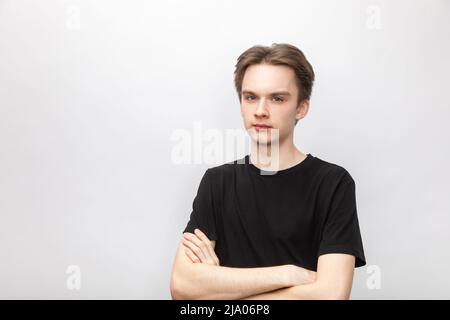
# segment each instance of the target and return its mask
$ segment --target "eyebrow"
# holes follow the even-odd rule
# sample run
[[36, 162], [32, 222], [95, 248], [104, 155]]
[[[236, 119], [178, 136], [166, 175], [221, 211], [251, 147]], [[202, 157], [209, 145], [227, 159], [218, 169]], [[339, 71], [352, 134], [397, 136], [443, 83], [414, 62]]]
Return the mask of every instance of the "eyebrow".
[[[278, 91], [276, 92], [275, 92], [268, 94], [273, 96], [276, 95], [280, 95], [289, 96], [291, 95], [290, 92], [286, 91]], [[248, 90], [244, 90], [243, 89], [242, 94], [248, 94], [257, 95], [252, 91]]]

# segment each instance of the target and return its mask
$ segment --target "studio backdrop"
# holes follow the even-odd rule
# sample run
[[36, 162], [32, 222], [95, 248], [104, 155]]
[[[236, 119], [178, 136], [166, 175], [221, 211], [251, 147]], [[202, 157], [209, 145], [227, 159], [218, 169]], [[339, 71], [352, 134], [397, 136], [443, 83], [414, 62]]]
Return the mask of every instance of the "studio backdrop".
[[251, 46], [287, 42], [301, 49], [313, 66], [316, 76], [309, 113], [295, 128], [295, 145], [302, 151], [345, 167], [355, 180], [358, 215], [368, 265], [356, 269], [351, 299], [450, 299], [450, 201], [449, 99], [450, 45], [450, 0], [244, 1], [220, 1], [0, 0], [0, 299], [170, 299], [169, 281], [175, 252], [192, 208], [192, 203], [205, 170], [244, 156], [247, 151], [239, 131], [244, 129], [232, 76], [238, 55]]

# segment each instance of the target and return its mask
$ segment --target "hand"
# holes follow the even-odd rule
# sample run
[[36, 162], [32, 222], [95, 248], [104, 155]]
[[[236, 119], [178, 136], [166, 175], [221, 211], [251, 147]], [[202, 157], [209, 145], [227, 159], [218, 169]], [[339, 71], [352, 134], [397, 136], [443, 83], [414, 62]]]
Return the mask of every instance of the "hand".
[[284, 266], [287, 267], [288, 285], [291, 286], [302, 285], [311, 283], [316, 281], [316, 272], [307, 269], [294, 265], [291, 264], [289, 265]]
[[203, 232], [198, 229], [194, 229], [194, 234], [187, 232], [183, 234], [183, 244], [185, 248], [185, 254], [190, 258], [192, 262], [197, 263], [204, 263], [219, 266], [219, 261], [212, 246], [211, 242]]

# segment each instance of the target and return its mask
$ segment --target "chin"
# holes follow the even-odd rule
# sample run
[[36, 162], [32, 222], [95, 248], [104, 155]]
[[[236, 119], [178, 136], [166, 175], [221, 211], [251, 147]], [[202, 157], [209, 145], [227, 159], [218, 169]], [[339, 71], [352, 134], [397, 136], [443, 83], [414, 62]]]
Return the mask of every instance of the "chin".
[[274, 138], [272, 138], [270, 133], [266, 135], [257, 131], [256, 130], [252, 125], [251, 127], [247, 129], [247, 131], [250, 136], [252, 141], [259, 144], [265, 144], [269, 145], [274, 142]]
[[255, 143], [263, 145], [269, 145], [274, 142], [273, 141], [273, 140], [269, 138], [259, 137], [256, 135], [252, 135], [252, 139]]

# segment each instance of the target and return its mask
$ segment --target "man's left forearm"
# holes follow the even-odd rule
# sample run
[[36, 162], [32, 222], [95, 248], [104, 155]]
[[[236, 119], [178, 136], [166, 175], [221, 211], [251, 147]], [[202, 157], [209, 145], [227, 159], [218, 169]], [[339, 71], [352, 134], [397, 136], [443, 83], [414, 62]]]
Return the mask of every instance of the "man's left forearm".
[[280, 289], [273, 291], [251, 296], [245, 298], [242, 300], [329, 300], [327, 299], [336, 300], [345, 300], [349, 299], [349, 292], [345, 292], [345, 290], [337, 290], [326, 286], [318, 282], [313, 282], [313, 283], [301, 285]]

